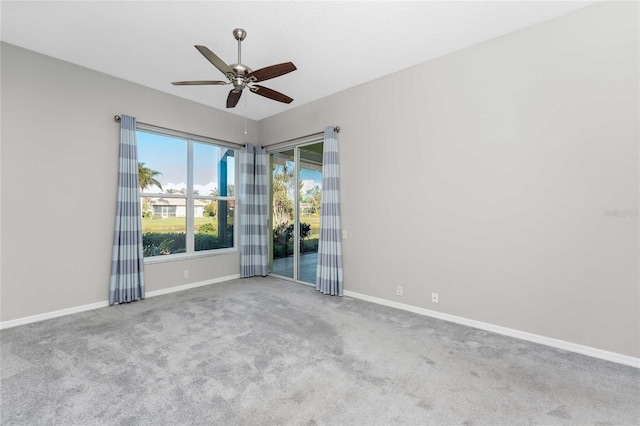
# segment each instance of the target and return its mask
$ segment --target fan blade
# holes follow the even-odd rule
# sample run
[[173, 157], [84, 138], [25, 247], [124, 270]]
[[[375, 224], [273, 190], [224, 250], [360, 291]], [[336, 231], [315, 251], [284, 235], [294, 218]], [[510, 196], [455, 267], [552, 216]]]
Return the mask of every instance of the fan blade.
[[233, 69], [228, 65], [220, 58], [205, 46], [195, 45], [196, 49], [208, 60], [218, 69], [230, 79], [233, 79], [235, 76]]
[[254, 85], [249, 88], [252, 92], [270, 99], [289, 104], [293, 101], [293, 99], [281, 93], [263, 86], [258, 85]]
[[227, 99], [226, 106], [228, 108], [234, 108], [237, 104], [243, 92], [238, 90], [234, 89], [229, 92]]
[[170, 84], [177, 85], [223, 85], [230, 84], [230, 82], [220, 81], [210, 81], [206, 80], [208, 81], [185, 81], [173, 82]]
[[259, 69], [248, 74], [248, 78], [252, 81], [259, 82], [274, 78], [296, 70], [297, 69], [292, 62], [283, 63]]

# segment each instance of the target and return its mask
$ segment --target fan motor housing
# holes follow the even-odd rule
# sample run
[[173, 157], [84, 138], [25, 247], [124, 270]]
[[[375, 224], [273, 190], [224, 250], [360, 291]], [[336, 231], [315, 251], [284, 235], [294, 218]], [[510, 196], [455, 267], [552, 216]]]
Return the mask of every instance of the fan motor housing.
[[250, 73], [253, 71], [250, 68], [243, 64], [231, 64], [230, 66], [234, 71], [238, 77], [245, 77]]
[[237, 76], [237, 77], [231, 80], [236, 90], [243, 90], [246, 86], [248, 82], [246, 76], [253, 71], [248, 67], [243, 64], [232, 64], [229, 66], [233, 69]]

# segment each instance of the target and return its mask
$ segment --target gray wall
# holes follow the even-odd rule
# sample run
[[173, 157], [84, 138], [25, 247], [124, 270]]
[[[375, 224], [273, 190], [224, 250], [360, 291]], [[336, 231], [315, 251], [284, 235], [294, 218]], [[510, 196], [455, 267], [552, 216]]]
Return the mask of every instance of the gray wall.
[[[344, 241], [345, 285], [347, 290], [638, 357], [640, 353], [639, 227], [637, 217], [606, 217], [606, 210], [639, 209], [638, 3], [602, 3], [554, 20], [456, 53], [249, 125], [249, 142], [272, 143], [319, 131], [326, 125], [340, 125], [343, 225], [350, 238]], [[242, 118], [2, 43], [1, 248], [1, 321], [107, 300], [117, 173], [118, 126], [111, 117], [116, 113], [134, 115], [140, 121], [240, 143], [244, 141]], [[148, 292], [239, 273], [238, 254], [147, 265]], [[430, 303], [430, 292], [440, 292], [440, 304]], [[404, 297], [395, 296], [395, 286], [404, 286]], [[183, 280], [183, 269], [190, 269], [190, 279]]]
[[[493, 40], [258, 122], [260, 142], [269, 144], [322, 130], [327, 125], [340, 125], [343, 227], [349, 234], [344, 243], [345, 289], [360, 293], [628, 355], [640, 357], [639, 231], [638, 217], [606, 217], [606, 210], [639, 208], [639, 83], [638, 2], [597, 4], [557, 19]], [[430, 292], [440, 293], [440, 304], [430, 303]], [[394, 296], [397, 285], [404, 286], [404, 297]]]
[[[257, 124], [249, 122], [249, 139], [245, 140], [243, 118], [3, 43], [2, 47], [2, 122], [1, 189], [2, 193], [1, 320], [4, 321], [107, 300], [117, 181], [119, 125], [113, 119], [114, 114], [128, 114], [136, 117], [138, 121], [239, 143], [255, 142]], [[239, 256], [233, 254], [146, 265], [147, 292], [239, 273]], [[190, 279], [183, 279], [183, 269], [190, 269]]]

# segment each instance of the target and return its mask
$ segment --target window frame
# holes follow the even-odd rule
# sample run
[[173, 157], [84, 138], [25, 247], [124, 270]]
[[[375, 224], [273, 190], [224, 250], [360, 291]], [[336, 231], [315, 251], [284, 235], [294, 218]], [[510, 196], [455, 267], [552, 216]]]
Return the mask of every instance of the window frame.
[[[136, 123], [136, 132], [150, 133], [162, 136], [180, 139], [185, 141], [187, 154], [186, 175], [186, 194], [156, 194], [144, 192], [140, 192], [140, 198], [146, 197], [151, 198], [167, 198], [186, 199], [186, 212], [185, 223], [186, 231], [185, 236], [186, 252], [144, 257], [144, 264], [168, 262], [203, 257], [208, 257], [239, 252], [236, 214], [238, 207], [239, 156], [242, 145], [207, 137], [146, 124]], [[193, 187], [194, 181], [194, 143], [200, 143], [234, 150], [234, 195], [228, 196], [194, 195]], [[232, 201], [234, 205], [234, 220], [233, 247], [195, 251], [195, 221], [194, 213], [195, 199], [222, 201]]]

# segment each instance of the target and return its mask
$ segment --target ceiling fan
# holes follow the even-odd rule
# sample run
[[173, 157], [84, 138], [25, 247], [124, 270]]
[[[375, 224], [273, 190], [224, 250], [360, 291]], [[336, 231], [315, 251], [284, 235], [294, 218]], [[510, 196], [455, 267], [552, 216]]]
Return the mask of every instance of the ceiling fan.
[[226, 76], [227, 81], [216, 81], [208, 80], [172, 82], [173, 85], [224, 85], [233, 84], [234, 88], [229, 92], [226, 103], [226, 108], [234, 108], [237, 104], [241, 96], [244, 89], [247, 88], [252, 92], [270, 99], [289, 104], [293, 99], [281, 93], [263, 86], [253, 83], [260, 82], [286, 74], [297, 69], [292, 62], [283, 63], [270, 66], [253, 71], [248, 67], [241, 63], [241, 42], [246, 38], [246, 30], [239, 28], [233, 29], [233, 34], [238, 43], [238, 63], [227, 65], [223, 60], [205, 46], [195, 45], [196, 49], [211, 63]]

